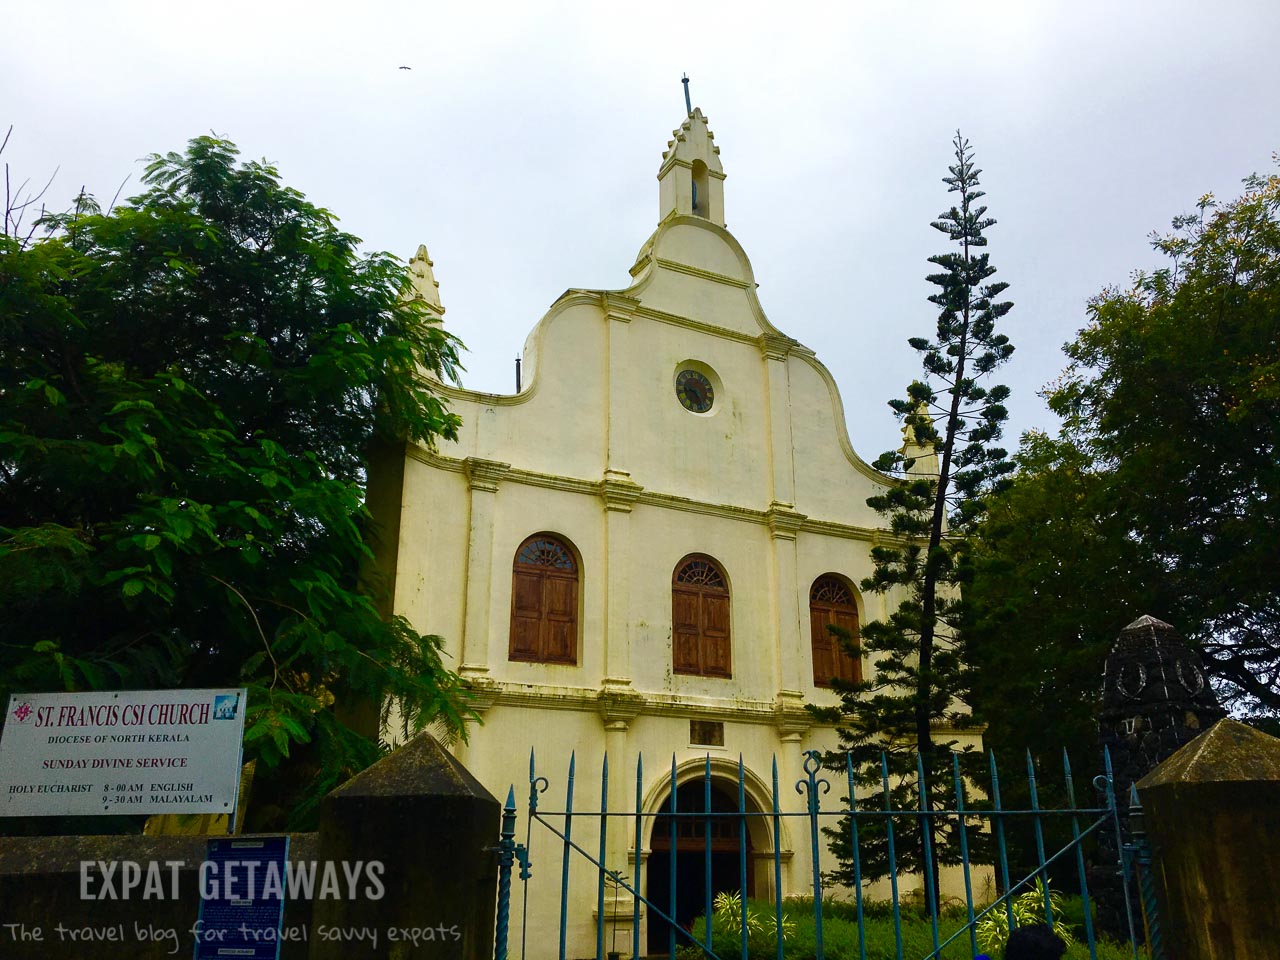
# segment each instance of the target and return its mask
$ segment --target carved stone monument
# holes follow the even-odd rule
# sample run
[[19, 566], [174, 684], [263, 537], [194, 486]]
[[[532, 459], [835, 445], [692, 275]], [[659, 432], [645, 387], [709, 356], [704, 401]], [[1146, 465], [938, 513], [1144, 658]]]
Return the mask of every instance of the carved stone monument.
[[[1111, 756], [1115, 793], [1126, 838], [1131, 788], [1148, 772], [1226, 715], [1207, 679], [1201, 657], [1170, 624], [1144, 614], [1123, 629], [1106, 661], [1099, 715], [1100, 744]], [[1098, 860], [1091, 884], [1097, 895], [1100, 926], [1116, 935], [1127, 932], [1122, 887], [1118, 869], [1120, 856], [1113, 833], [1104, 831], [1099, 834]], [[1137, 891], [1131, 891], [1133, 910], [1138, 911]]]
[[1118, 799], [1122, 805], [1127, 805], [1130, 787], [1161, 762], [1226, 715], [1207, 680], [1200, 655], [1169, 624], [1150, 616], [1142, 616], [1123, 629], [1106, 661], [1099, 721], [1100, 745], [1110, 750]]

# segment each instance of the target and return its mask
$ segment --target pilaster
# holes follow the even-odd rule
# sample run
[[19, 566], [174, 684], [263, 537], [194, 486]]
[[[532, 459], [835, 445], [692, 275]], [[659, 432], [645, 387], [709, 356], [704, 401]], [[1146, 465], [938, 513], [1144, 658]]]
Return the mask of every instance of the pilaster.
[[493, 565], [493, 540], [497, 489], [502, 478], [510, 468], [510, 464], [478, 458], [468, 458], [463, 462], [469, 489], [469, 533], [466, 578], [466, 603], [459, 673], [465, 678], [470, 679], [487, 676], [489, 663], [490, 605]]
[[631, 632], [629, 566], [631, 556], [630, 513], [643, 488], [631, 480], [629, 474], [620, 470], [608, 470], [598, 486], [605, 509], [606, 559], [605, 577], [606, 631], [604, 649], [604, 686], [629, 689], [631, 681]]
[[634, 313], [640, 304], [637, 299], [614, 293], [605, 293], [600, 296], [607, 326], [608, 361], [607, 374], [607, 435], [606, 470], [625, 472], [630, 452], [630, 419], [634, 412], [628, 405], [628, 372], [631, 368], [630, 357], [630, 323]]
[[[779, 776], [782, 796], [779, 801], [792, 812], [804, 812], [807, 808], [807, 800], [785, 785], [794, 783], [805, 776], [803, 764], [803, 739], [812, 723], [812, 718], [804, 707], [805, 698], [799, 690], [781, 690], [775, 700], [775, 723], [781, 743]], [[787, 872], [783, 887], [790, 891], [804, 890], [808, 884], [812, 873], [810, 844], [798, 841], [794, 846], [794, 855], [784, 864]]]
[[[468, 706], [477, 714], [477, 719], [464, 721], [468, 736], [483, 722], [485, 714], [494, 706], [501, 691], [497, 683], [482, 674], [469, 677], [466, 686], [469, 697]], [[472, 753], [472, 743], [459, 736], [452, 745], [451, 752], [460, 762], [467, 764], [475, 762]]]
[[[626, 689], [621, 689], [617, 682], [606, 681], [606, 688], [599, 693], [597, 704], [605, 731], [605, 746], [610, 766], [608, 789], [608, 807], [610, 811], [632, 810], [634, 802], [635, 755], [629, 748], [628, 730], [633, 720], [641, 713], [644, 702], [643, 697]], [[634, 881], [636, 873], [629, 869], [631, 845], [626, 827], [621, 820], [612, 820], [606, 842], [606, 868], [623, 871]], [[627, 913], [614, 919], [614, 923], [625, 924], [629, 936], [631, 900], [626, 894]], [[611, 899], [607, 890], [605, 899]]]
[[775, 501], [766, 514], [771, 535], [773, 560], [772, 577], [774, 592], [776, 665], [775, 670], [780, 690], [798, 692], [803, 690], [803, 670], [809, 659], [801, 632], [800, 601], [800, 587], [798, 580], [797, 534], [806, 517], [793, 509], [789, 503], [781, 503]]
[[795, 503], [793, 440], [790, 407], [788, 356], [796, 342], [784, 335], [765, 333], [757, 341], [764, 359], [766, 396], [768, 400], [768, 424], [773, 500], [784, 503]]

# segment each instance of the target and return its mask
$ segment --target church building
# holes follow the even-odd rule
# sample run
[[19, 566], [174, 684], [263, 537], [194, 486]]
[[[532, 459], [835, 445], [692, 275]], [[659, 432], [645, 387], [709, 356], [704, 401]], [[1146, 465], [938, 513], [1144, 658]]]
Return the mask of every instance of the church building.
[[[453, 749], [470, 771], [499, 799], [513, 786], [521, 806], [528, 794], [530, 749], [550, 784], [541, 806], [563, 810], [569, 755], [576, 758], [575, 810], [599, 812], [601, 763], [610, 757], [609, 809], [635, 811], [637, 755], [643, 754], [642, 813], [655, 816], [668, 805], [671, 771], [700, 798], [708, 756], [718, 799], [737, 811], [738, 762], [743, 761], [748, 809], [772, 810], [772, 766], [776, 757], [783, 810], [802, 811], [803, 750], [835, 747], [835, 730], [813, 722], [804, 704], [836, 705], [831, 678], [857, 679], [871, 669], [834, 643], [827, 625], [849, 628], [886, 616], [900, 598], [861, 593], [857, 585], [872, 572], [871, 548], [887, 531], [865, 501], [889, 481], [854, 453], [834, 379], [813, 352], [773, 325], [760, 306], [752, 264], [726, 225], [726, 175], [706, 117], [694, 108], [675, 131], [657, 169], [657, 229], [640, 246], [626, 287], [616, 290], [567, 289], [534, 326], [523, 349], [523, 384], [511, 396], [437, 387], [462, 422], [458, 438], [433, 451], [415, 445], [375, 492], [395, 610], [420, 631], [444, 637], [451, 664], [473, 686], [481, 719]], [[695, 914], [703, 901], [703, 838], [691, 838], [691, 853], [646, 815], [637, 839], [632, 819], [610, 821], [607, 867], [625, 872], [654, 903], [665, 903], [673, 857]], [[782, 895], [807, 893], [813, 872], [807, 822], [753, 818], [748, 843], [750, 896], [774, 897], [774, 845], [782, 857]], [[558, 936], [560, 841], [534, 826], [527, 940], [552, 948]], [[568, 909], [569, 957], [595, 954], [596, 870], [580, 857], [573, 868]], [[414, 293], [443, 315], [428, 252], [421, 247], [411, 264]], [[665, 952], [667, 929], [645, 917], [641, 941]], [[732, 852], [731, 888], [738, 888], [737, 828], [716, 852]], [[630, 951], [630, 899], [617, 922]], [[974, 733], [946, 733], [963, 742], [977, 742]], [[845, 793], [834, 783], [830, 803]]]

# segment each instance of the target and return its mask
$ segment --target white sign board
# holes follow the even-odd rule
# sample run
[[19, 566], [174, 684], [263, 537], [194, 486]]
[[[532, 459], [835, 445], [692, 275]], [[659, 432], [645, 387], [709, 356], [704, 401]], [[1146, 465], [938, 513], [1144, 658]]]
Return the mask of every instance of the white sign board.
[[240, 781], [246, 691], [242, 689], [169, 690], [86, 693], [12, 694], [8, 703], [0, 746], [0, 816], [233, 813]]

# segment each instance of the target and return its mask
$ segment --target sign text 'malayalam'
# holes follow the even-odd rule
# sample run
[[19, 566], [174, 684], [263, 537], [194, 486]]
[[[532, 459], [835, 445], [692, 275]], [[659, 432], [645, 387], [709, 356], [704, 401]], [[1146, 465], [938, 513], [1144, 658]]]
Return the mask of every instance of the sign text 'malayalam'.
[[85, 815], [93, 814], [230, 813], [235, 807], [239, 783], [246, 693], [244, 689], [173, 690], [78, 693], [13, 694], [8, 705], [0, 745], [0, 816]]

